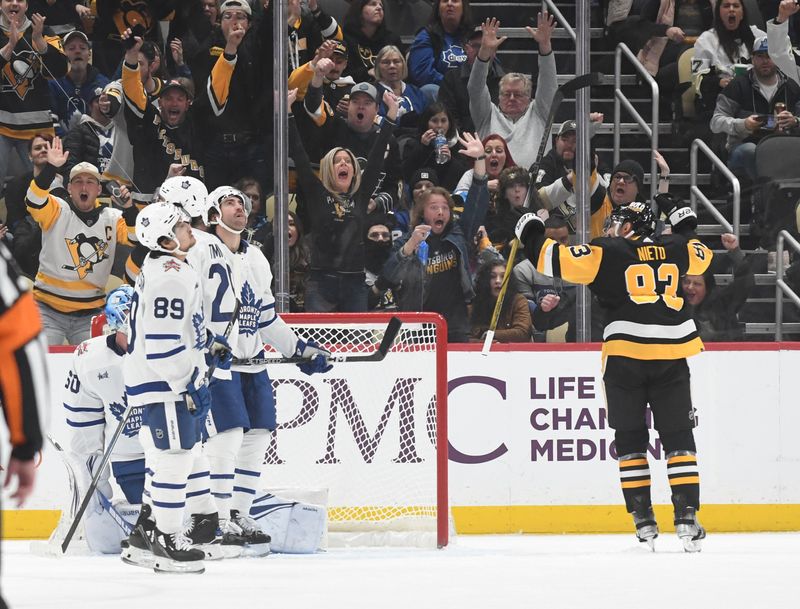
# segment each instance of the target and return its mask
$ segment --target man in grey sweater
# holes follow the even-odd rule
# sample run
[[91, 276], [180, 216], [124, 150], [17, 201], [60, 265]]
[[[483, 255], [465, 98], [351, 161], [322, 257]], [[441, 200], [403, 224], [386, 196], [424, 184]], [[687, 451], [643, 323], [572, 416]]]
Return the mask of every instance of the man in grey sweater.
[[536, 28], [526, 28], [539, 47], [537, 91], [536, 99], [532, 99], [532, 83], [529, 75], [518, 73], [508, 73], [500, 80], [499, 105], [493, 104], [486, 84], [488, 70], [499, 46], [507, 39], [497, 35], [500, 24], [496, 19], [487, 19], [482, 25], [481, 47], [471, 72], [468, 84], [470, 103], [470, 112], [478, 134], [482, 138], [490, 134], [498, 134], [506, 139], [512, 156], [518, 165], [527, 168], [534, 162], [542, 136], [548, 138], [548, 148], [550, 147], [549, 134], [544, 133], [545, 125], [552, 101], [557, 88], [556, 65], [551, 46], [551, 36], [555, 28], [554, 19], [545, 12], [538, 14]]

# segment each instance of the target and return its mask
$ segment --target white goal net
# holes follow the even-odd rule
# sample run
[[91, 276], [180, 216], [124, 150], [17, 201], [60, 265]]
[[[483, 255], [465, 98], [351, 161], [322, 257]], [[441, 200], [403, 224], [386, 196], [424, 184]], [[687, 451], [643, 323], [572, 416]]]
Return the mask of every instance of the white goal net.
[[[329, 373], [306, 376], [294, 365], [273, 365], [269, 369], [276, 399], [277, 426], [266, 454], [262, 482], [269, 488], [325, 489], [328, 494], [329, 545], [415, 545], [444, 546], [448, 543], [449, 513], [447, 498], [446, 333], [443, 320], [436, 314], [399, 314], [403, 324], [394, 343], [382, 362], [337, 362]], [[282, 316], [302, 338], [314, 341], [336, 354], [369, 355], [379, 347], [391, 314], [315, 314]]]

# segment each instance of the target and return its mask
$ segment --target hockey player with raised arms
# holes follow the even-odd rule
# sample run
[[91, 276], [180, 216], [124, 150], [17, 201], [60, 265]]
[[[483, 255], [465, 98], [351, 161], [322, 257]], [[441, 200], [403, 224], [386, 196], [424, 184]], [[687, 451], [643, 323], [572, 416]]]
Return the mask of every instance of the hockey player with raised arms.
[[[153, 567], [155, 571], [203, 573], [204, 552], [194, 547], [183, 531], [187, 485], [194, 461], [192, 450], [197, 442], [199, 422], [204, 420], [211, 405], [211, 398], [205, 377], [207, 370], [205, 355], [208, 344], [199, 275], [185, 260], [195, 241], [185, 213], [176, 206], [166, 203], [155, 203], [146, 207], [137, 217], [136, 230], [138, 240], [150, 250], [138, 277], [132, 303], [128, 352], [123, 368], [129, 404], [144, 407], [141, 441], [145, 450], [147, 469], [152, 472], [149, 484], [153, 523], [138, 522], [129, 542], [136, 548], [143, 539], [153, 555]], [[215, 337], [216, 345], [227, 344], [224, 337]]]
[[[234, 364], [231, 368], [231, 380], [215, 380], [210, 389], [213, 398], [211, 412], [206, 423], [208, 438], [203, 446], [211, 466], [211, 486], [221, 521], [228, 519], [242, 530], [253, 554], [263, 554], [269, 551], [269, 538], [250, 516], [250, 508], [258, 490], [262, 464], [271, 432], [277, 426], [273, 393], [265, 365]], [[333, 367], [327, 360], [330, 353], [311, 342], [304, 341], [276, 314], [274, 297], [271, 292], [272, 277], [269, 263], [258, 248], [252, 247], [240, 236], [247, 224], [249, 197], [234, 188], [223, 186], [210, 193], [207, 207], [208, 223], [219, 242], [209, 261], [211, 265], [205, 275], [214, 280], [205, 287], [209, 294], [218, 294], [227, 299], [228, 282], [241, 305], [232, 343], [234, 362], [262, 356], [265, 342], [285, 356], [302, 356], [309, 361], [298, 365], [305, 374], [326, 372]], [[212, 324], [230, 319], [230, 304], [214, 300], [209, 314]]]
[[[127, 404], [122, 368], [123, 357], [128, 347], [128, 317], [134, 289], [124, 284], [109, 293], [104, 310], [109, 334], [88, 339], [77, 347], [66, 379], [64, 405], [67, 425], [71, 432], [69, 451], [71, 459], [79, 465], [82, 481], [78, 488], [86, 489], [103, 454], [108, 441], [113, 435], [125, 412]], [[141, 425], [141, 407], [132, 409], [111, 453], [110, 470], [123, 496], [113, 493], [107, 475], [100, 483], [94, 497], [94, 504], [88, 509], [84, 522], [85, 538], [90, 549], [104, 553], [118, 553], [122, 542], [139, 516], [145, 476], [144, 452], [137, 436]]]
[[672, 493], [675, 530], [687, 552], [699, 551], [705, 532], [695, 516], [700, 507], [699, 477], [694, 436], [695, 416], [690, 390], [690, 373], [686, 358], [700, 352], [704, 346], [679, 292], [681, 275], [705, 273], [714, 254], [694, 236], [697, 216], [684, 202], [667, 193], [656, 195], [656, 204], [672, 225], [672, 234], [655, 238], [655, 217], [648, 203], [631, 203], [613, 210], [606, 225], [605, 237], [596, 238], [588, 244], [564, 246], [544, 236], [544, 222], [534, 214], [524, 214], [517, 223], [516, 232], [527, 256], [541, 273], [588, 286], [606, 308], [603, 349], [604, 373], [603, 379], [610, 426], [614, 429], [623, 494], [628, 512], [633, 516], [637, 538], [652, 548], [658, 529], [651, 503], [651, 482], [647, 454], [649, 435], [645, 417], [648, 403], [667, 458], [667, 471]]

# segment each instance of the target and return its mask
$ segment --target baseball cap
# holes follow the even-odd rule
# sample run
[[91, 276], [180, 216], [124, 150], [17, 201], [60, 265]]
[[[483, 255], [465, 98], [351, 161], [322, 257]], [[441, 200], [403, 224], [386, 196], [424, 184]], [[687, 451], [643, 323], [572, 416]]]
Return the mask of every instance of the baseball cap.
[[182, 90], [191, 100], [194, 96], [194, 88], [187, 78], [177, 78], [162, 82], [161, 90], [159, 92], [159, 96], [163, 95], [168, 91], [174, 89]]
[[85, 33], [81, 31], [77, 30], [72, 30], [65, 35], [62, 39], [62, 46], [66, 46], [70, 40], [76, 37], [80, 39], [89, 47], [89, 40]]
[[348, 52], [347, 47], [344, 41], [336, 41], [336, 46], [333, 51], [334, 54], [338, 54], [346, 56]]
[[225, 0], [220, 6], [220, 14], [224, 13], [227, 10], [240, 10], [246, 13], [248, 17], [252, 16], [252, 10], [249, 4], [246, 0]]
[[88, 162], [83, 161], [75, 165], [71, 170], [69, 176], [70, 181], [80, 174], [88, 174], [100, 181], [101, 177], [99, 172], [96, 166]]
[[754, 40], [753, 48], [752, 53], [768, 53], [768, 40], [766, 36], [762, 36]]
[[102, 87], [97, 87], [92, 90], [92, 91], [89, 98], [89, 102], [90, 102], [99, 97], [103, 94], [104, 90]]
[[368, 95], [371, 99], [377, 103], [378, 95], [376, 88], [371, 84], [366, 82], [362, 82], [353, 86], [350, 91], [350, 98], [352, 99], [354, 95], [358, 93], [362, 93]]
[[576, 121], [572, 120], [563, 122], [560, 127], [557, 135], [560, 136], [570, 132], [576, 132], [577, 128], [576, 127]]
[[439, 183], [439, 179], [437, 173], [433, 169], [427, 168], [419, 168], [413, 175], [410, 184], [412, 188], [421, 181], [429, 181], [436, 187]]

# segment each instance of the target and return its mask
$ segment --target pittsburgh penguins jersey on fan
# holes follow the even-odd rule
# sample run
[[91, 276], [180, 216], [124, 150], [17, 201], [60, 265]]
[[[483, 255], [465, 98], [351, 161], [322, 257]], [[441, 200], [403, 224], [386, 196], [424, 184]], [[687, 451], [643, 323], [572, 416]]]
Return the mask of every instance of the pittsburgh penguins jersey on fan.
[[33, 291], [35, 299], [61, 312], [88, 311], [101, 308], [105, 303], [105, 287], [111, 273], [117, 244], [132, 245], [135, 240], [133, 217], [116, 209], [100, 206], [86, 212], [80, 212], [69, 202], [51, 194], [43, 184], [50, 185], [55, 169], [48, 165], [30, 184], [26, 197], [27, 210], [42, 229], [42, 251]]
[[678, 359], [696, 354], [704, 348], [695, 325], [684, 305], [684, 300], [679, 294], [680, 279], [684, 274], [701, 275], [708, 269], [713, 253], [699, 241], [679, 235], [667, 235], [655, 241], [602, 237], [583, 245], [563, 246], [546, 238], [536, 256], [536, 268], [545, 275], [562, 278], [568, 281], [587, 285], [608, 310], [604, 333], [603, 356], [616, 355], [645, 360]]
[[[220, 247], [230, 265], [233, 283], [240, 302], [240, 308], [237, 326], [238, 330], [233, 355], [238, 359], [258, 357], [262, 354], [264, 343], [271, 345], [285, 356], [292, 356], [296, 350], [297, 337], [293, 330], [276, 314], [274, 297], [271, 291], [272, 274], [269, 263], [260, 250], [251, 246], [247, 241], [241, 240], [239, 249], [235, 254], [219, 240]], [[230, 368], [235, 371], [256, 372], [265, 369], [265, 366], [234, 366]]]
[[[85, 341], [78, 346], [73, 357], [72, 367], [66, 377], [64, 405], [67, 424], [71, 431], [71, 451], [79, 455], [84, 456], [103, 449], [121, 420], [127, 405], [122, 369], [124, 350], [116, 344], [115, 333], [106, 336], [99, 336]], [[143, 450], [137, 436], [141, 425], [142, 407], [135, 407], [132, 411], [111, 453], [111, 462], [137, 459], [143, 457]]]
[[153, 252], [146, 258], [138, 276], [131, 304], [128, 354], [123, 360], [123, 372], [129, 404], [142, 405], [180, 400], [197, 369], [197, 385], [207, 369], [205, 359], [206, 329], [199, 275], [188, 263], [166, 253]]

